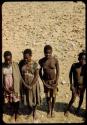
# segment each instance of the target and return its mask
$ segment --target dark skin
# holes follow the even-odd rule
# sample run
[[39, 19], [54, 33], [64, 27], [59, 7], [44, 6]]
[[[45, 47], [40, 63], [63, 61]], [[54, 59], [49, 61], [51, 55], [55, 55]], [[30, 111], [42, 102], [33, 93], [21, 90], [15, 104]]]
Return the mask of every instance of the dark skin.
[[[39, 70], [36, 70], [34, 73], [34, 79], [32, 81], [31, 86], [28, 86], [27, 83], [26, 85], [24, 81], [23, 83], [28, 89], [32, 89], [32, 87], [35, 83], [36, 79], [37, 81], [38, 75]], [[32, 56], [33, 55], [25, 54], [24, 57], [24, 59], [27, 66], [30, 61], [31, 63], [32, 58], [31, 60]]]
[[[87, 69], [86, 64], [85, 64], [82, 69], [81, 75], [83, 76], [83, 82], [86, 89], [86, 94], [87, 92]], [[86, 111], [84, 117], [85, 122], [87, 119], [86, 120], [87, 114], [87, 101], [86, 104]]]
[[[10, 101], [10, 104], [12, 108], [14, 117], [15, 117], [15, 121], [16, 121], [18, 112], [19, 104], [19, 102], [16, 103], [14, 102], [11, 103]], [[11, 65], [12, 63], [12, 57], [13, 56], [9, 55], [4, 58], [5, 62], [5, 66], [7, 67]], [[9, 94], [12, 92], [14, 92], [14, 88], [12, 87], [11, 89], [10, 87], [8, 91], [4, 85], [4, 90]]]
[[[52, 54], [52, 50], [48, 50], [43, 54], [45, 55], [44, 59], [43, 59], [41, 64], [40, 65], [41, 67], [39, 71], [40, 77], [44, 85], [46, 85], [46, 87], [52, 90], [53, 90], [57, 87], [58, 83], [59, 73], [59, 66], [57, 62], [54, 66], [55, 61], [53, 59]], [[55, 101], [56, 97], [53, 97], [51, 94], [50, 97], [46, 97], [46, 100], [48, 105], [48, 109], [47, 116], [49, 117], [53, 117], [54, 115], [54, 109]], [[53, 84], [50, 85], [52, 86], [48, 86], [47, 87], [46, 82], [44, 78], [43, 79], [42, 69], [43, 71], [45, 76], [43, 76], [47, 79], [46, 80], [49, 80], [49, 78], [46, 78], [46, 73], [50, 78], [51, 79], [55, 79], [55, 83]], [[56, 70], [56, 75], [54, 72], [55, 68]], [[51, 59], [53, 62], [54, 63], [51, 63]]]
[[[12, 63], [12, 56], [9, 55], [4, 58], [5, 62], [5, 66], [10, 66]], [[9, 93], [11, 93], [12, 90], [13, 92], [13, 88], [10, 88], [8, 91], [4, 85], [4, 87], [5, 91]]]
[[[80, 69], [82, 69], [82, 68], [86, 63], [86, 57], [83, 55], [81, 59], [80, 59], [78, 64], [77, 62], [78, 66], [77, 64], [74, 68], [71, 68], [69, 76], [70, 82], [70, 89], [72, 92], [72, 96], [67, 109], [64, 114], [64, 115], [68, 116], [68, 113], [72, 105], [75, 101], [77, 94], [79, 97], [79, 104], [77, 109], [76, 112], [77, 114], [80, 110], [80, 108], [82, 104], [85, 90], [85, 86], [83, 84], [80, 86], [79, 86], [75, 84], [73, 84], [72, 80], [73, 82], [73, 75], [72, 75], [74, 72], [74, 78], [77, 78], [77, 73], [76, 75], [75, 73], [76, 71], [80, 71], [80, 75], [81, 73]], [[74, 79], [74, 82], [77, 83], [76, 79]], [[81, 77], [79, 76], [78, 76], [79, 79]], [[83, 77], [82, 78], [83, 80]]]
[[[39, 70], [38, 69], [37, 70], [35, 70], [35, 72], [34, 72], [34, 77], [33, 79], [31, 85], [28, 85], [25, 82], [23, 82], [23, 84], [27, 89], [32, 89], [33, 86], [36, 82], [38, 78]], [[25, 61], [26, 67], [32, 61], [32, 55], [31, 55], [27, 53], [27, 54], [24, 54], [24, 61]], [[36, 107], [37, 107], [37, 105], [36, 106], [33, 106], [33, 119], [36, 119]], [[29, 111], [31, 107], [28, 105], [29, 108]], [[25, 81], [23, 80], [23, 81]], [[23, 74], [22, 74], [23, 75]]]

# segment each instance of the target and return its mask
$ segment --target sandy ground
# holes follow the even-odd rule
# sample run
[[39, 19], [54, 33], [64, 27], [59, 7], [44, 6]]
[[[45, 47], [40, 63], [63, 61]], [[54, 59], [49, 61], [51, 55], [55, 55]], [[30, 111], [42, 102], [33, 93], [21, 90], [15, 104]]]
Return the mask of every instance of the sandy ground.
[[[76, 116], [72, 112], [67, 119], [63, 114], [65, 109], [70, 99], [71, 93], [70, 89], [69, 88], [69, 81], [68, 76], [71, 64], [77, 61], [77, 57], [78, 53], [84, 49], [85, 49], [85, 4], [82, 2], [29, 2], [5, 2], [2, 6], [2, 45], [3, 53], [5, 50], [9, 50], [12, 52], [13, 56], [13, 60], [17, 62], [22, 58], [22, 51], [27, 48], [31, 48], [33, 52], [33, 57], [37, 62], [43, 55], [43, 50], [45, 45], [48, 44], [52, 45], [53, 49], [53, 54], [56, 55], [59, 61], [60, 69], [59, 86], [59, 90], [56, 101], [55, 109], [56, 117], [51, 119], [47, 119], [46, 114], [46, 103], [42, 101], [42, 103], [42, 104], [37, 110], [38, 122], [45, 123], [45, 122], [50, 123], [54, 122], [57, 123], [66, 123], [70, 122], [70, 123], [74, 122], [76, 123], [83, 122], [83, 117], [81, 116], [84, 114], [85, 106], [85, 96], [81, 111], [82, 115], [80, 116]], [[17, 120], [17, 123], [32, 123], [33, 121], [31, 116], [27, 118], [27, 115], [20, 114]], [[13, 123], [13, 119], [9, 115], [3, 114], [3, 118], [5, 122]], [[40, 80], [41, 88], [41, 92], [42, 100], [43, 100], [44, 97], [43, 88], [41, 81]], [[74, 105], [76, 107], [77, 107], [78, 101], [78, 97]]]
[[[53, 118], [47, 118], [47, 107], [46, 103], [45, 96], [43, 93], [43, 88], [40, 89], [42, 89], [41, 98], [42, 96], [42, 101], [41, 106], [38, 106], [37, 109], [37, 120], [35, 121], [33, 121], [33, 119], [32, 115], [29, 115], [29, 113], [26, 106], [25, 108], [23, 105], [21, 106], [19, 111], [19, 115], [17, 119], [16, 123], [32, 123], [36, 122], [41, 123], [83, 123], [84, 121], [83, 117], [84, 119], [85, 108], [86, 98], [84, 95], [84, 100], [80, 111], [81, 111], [79, 115], [75, 115], [75, 113], [74, 113], [78, 105], [79, 98], [77, 96], [76, 100], [73, 105], [71, 109], [71, 112], [70, 112], [68, 117], [66, 117], [64, 116], [64, 112], [68, 105], [69, 99], [70, 101], [71, 92], [69, 88], [69, 85], [67, 84], [59, 84], [59, 90], [57, 94], [55, 106], [55, 117]], [[3, 120], [7, 123], [15, 123], [14, 118], [10, 117], [12, 116], [5, 113], [4, 115], [3, 113]]]

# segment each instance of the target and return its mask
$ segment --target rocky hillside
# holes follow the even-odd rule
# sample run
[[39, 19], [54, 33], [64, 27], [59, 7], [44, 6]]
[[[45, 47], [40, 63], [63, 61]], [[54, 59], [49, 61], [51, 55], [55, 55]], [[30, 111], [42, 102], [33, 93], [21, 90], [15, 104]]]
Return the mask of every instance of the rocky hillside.
[[70, 69], [71, 64], [76, 61], [77, 61], [77, 57], [78, 53], [84, 49], [85, 49], [85, 4], [82, 2], [5, 2], [2, 6], [2, 45], [3, 53], [5, 50], [9, 50], [12, 52], [13, 56], [13, 60], [17, 61], [18, 63], [22, 56], [22, 51], [27, 48], [31, 48], [33, 52], [33, 58], [38, 61], [40, 58], [44, 56], [43, 51], [44, 47], [46, 44], [50, 44], [53, 48], [53, 55], [56, 55], [59, 61], [60, 68], [60, 72], [59, 83], [63, 82], [67, 86], [69, 82], [68, 78], [68, 74]]

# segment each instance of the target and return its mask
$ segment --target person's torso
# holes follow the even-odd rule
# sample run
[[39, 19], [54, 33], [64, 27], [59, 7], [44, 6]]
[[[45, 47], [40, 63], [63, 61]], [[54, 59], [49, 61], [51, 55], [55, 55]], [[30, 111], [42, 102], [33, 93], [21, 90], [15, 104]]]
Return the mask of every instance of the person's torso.
[[34, 77], [34, 75], [36, 68], [35, 64], [37, 64], [33, 61], [31, 62], [30, 62], [27, 64], [23, 65], [21, 72], [22, 71], [23, 80], [24, 79], [27, 84], [30, 84], [32, 81]]
[[46, 80], [51, 80], [55, 79], [56, 75], [56, 64], [55, 66], [56, 62], [55, 58], [52, 57], [52, 58], [45, 60], [44, 61], [42, 66], [43, 68], [43, 78]]
[[83, 85], [83, 78], [81, 74], [82, 68], [82, 67], [79, 63], [75, 63], [77, 64], [74, 64], [73, 75], [74, 85], [76, 86]]
[[13, 87], [13, 74], [12, 65], [8, 66], [4, 65], [2, 68], [3, 78], [5, 87], [8, 89]]

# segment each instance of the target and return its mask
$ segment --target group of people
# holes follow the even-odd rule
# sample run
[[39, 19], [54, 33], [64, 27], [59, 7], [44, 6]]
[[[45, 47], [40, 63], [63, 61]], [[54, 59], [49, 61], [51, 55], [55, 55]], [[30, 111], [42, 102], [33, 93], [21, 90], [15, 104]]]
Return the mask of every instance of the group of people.
[[[11, 106], [13, 110], [13, 114], [16, 120], [18, 113], [19, 106], [20, 102], [28, 106], [29, 112], [30, 110], [33, 116], [33, 119], [36, 119], [36, 109], [38, 104], [40, 107], [41, 102], [40, 89], [39, 79], [39, 75], [41, 79], [43, 84], [44, 90], [45, 96], [46, 94], [47, 110], [47, 116], [48, 118], [53, 117], [55, 116], [54, 109], [56, 99], [56, 95], [58, 90], [59, 68], [59, 63], [57, 57], [53, 56], [52, 54], [53, 50], [51, 46], [50, 45], [46, 45], [44, 48], [44, 57], [42, 58], [37, 62], [32, 59], [32, 50], [30, 49], [25, 49], [23, 53], [23, 58], [19, 63], [13, 62], [12, 55], [13, 54], [9, 51], [5, 51], [4, 54], [4, 61], [2, 64], [2, 85], [3, 91], [4, 103], [9, 103]], [[79, 54], [78, 59], [79, 60], [78, 62], [73, 64], [71, 67], [69, 75], [70, 81], [70, 88], [72, 92], [72, 95], [69, 105], [64, 113], [64, 115], [67, 115], [74, 101], [75, 101], [76, 95], [78, 95], [80, 99], [78, 109], [77, 107], [77, 112], [79, 112], [81, 105], [83, 101], [83, 98], [86, 86], [86, 74], [86, 52], [84, 51]]]

